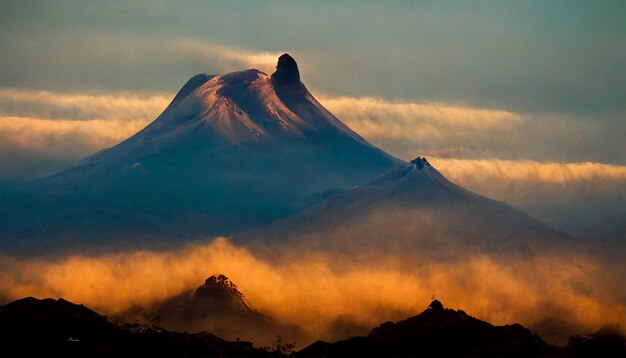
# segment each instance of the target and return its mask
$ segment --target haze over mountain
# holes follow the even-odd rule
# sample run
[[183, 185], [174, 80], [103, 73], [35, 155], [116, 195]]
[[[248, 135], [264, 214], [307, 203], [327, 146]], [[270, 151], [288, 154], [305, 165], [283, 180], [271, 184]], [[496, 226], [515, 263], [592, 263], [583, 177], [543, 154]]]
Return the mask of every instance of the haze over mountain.
[[461, 255], [466, 254], [470, 248], [483, 253], [506, 251], [525, 254], [533, 250], [544, 251], [566, 243], [573, 244], [573, 238], [554, 230], [537, 220], [505, 204], [473, 193], [449, 181], [421, 156], [408, 163], [404, 163], [382, 174], [370, 183], [331, 193], [324, 199], [299, 213], [278, 221], [267, 228], [240, 237], [241, 243], [257, 240], [262, 246], [271, 243], [305, 245], [321, 249], [330, 247], [344, 251], [361, 251], [365, 248], [383, 248], [405, 252], [429, 252], [437, 256]]
[[[258, 344], [270, 345], [275, 341], [277, 336], [292, 340], [301, 334], [294, 326], [280, 325], [268, 316], [258, 311], [252, 305], [239, 290], [235, 284], [224, 275], [212, 275], [204, 281], [206, 282], [194, 291], [184, 292], [159, 303], [154, 310], [147, 312], [141, 312], [138, 318], [146, 324], [156, 324], [167, 329], [176, 331], [193, 332], [207, 331], [229, 340], [241, 339], [246, 340], [253, 340]], [[138, 315], [131, 312], [121, 315], [126, 318]]]

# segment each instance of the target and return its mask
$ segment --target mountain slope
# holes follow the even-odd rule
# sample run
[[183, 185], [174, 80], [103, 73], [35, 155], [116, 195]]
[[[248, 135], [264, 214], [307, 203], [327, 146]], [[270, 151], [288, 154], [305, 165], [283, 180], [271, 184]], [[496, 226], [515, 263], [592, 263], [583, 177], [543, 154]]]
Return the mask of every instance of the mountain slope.
[[300, 81], [299, 69], [293, 58], [286, 54], [280, 57], [276, 71], [271, 77], [254, 69], [222, 75], [198, 75], [191, 78], [161, 115], [148, 126], [122, 143], [87, 158], [78, 166], [53, 176], [22, 185], [15, 190], [3, 190], [0, 208], [2, 237], [7, 243], [15, 238], [27, 247], [29, 240], [44, 245], [43, 240], [54, 238], [53, 243], [98, 242], [108, 244], [151, 236], [182, 237], [226, 235], [265, 225], [275, 219], [289, 215], [308, 205], [312, 194], [336, 188], [346, 188], [367, 181], [400, 162], [367, 142], [343, 124], [317, 102]]
[[421, 252], [430, 251], [442, 256], [453, 252], [464, 253], [470, 248], [482, 252], [493, 252], [512, 250], [523, 253], [531, 249], [545, 249], [570, 241], [568, 236], [554, 230], [537, 220], [505, 204], [473, 193], [448, 181], [421, 156], [409, 163], [401, 164], [367, 184], [331, 193], [322, 201], [291, 217], [278, 221], [266, 228], [238, 238], [241, 242], [250, 242], [258, 240], [263, 243], [298, 243], [324, 249], [358, 250], [363, 248], [396, 249], [405, 252], [416, 250]]

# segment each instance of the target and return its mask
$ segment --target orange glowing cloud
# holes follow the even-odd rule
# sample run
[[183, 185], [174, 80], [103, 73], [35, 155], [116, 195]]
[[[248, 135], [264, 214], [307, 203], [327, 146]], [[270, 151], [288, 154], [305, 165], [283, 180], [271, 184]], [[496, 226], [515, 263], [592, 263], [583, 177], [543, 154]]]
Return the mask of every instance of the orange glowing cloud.
[[518, 322], [539, 329], [548, 321], [557, 321], [580, 332], [592, 330], [606, 323], [626, 323], [626, 303], [621, 299], [625, 293], [619, 272], [586, 255], [555, 256], [548, 254], [531, 258], [497, 257], [478, 254], [462, 260], [436, 262], [424, 255], [380, 257], [376, 260], [338, 259], [331, 253], [301, 251], [270, 260], [257, 257], [246, 249], [235, 246], [225, 239], [217, 239], [211, 243], [190, 245], [181, 249], [164, 252], [143, 251], [95, 256], [75, 256], [53, 259], [20, 259], [4, 256], [0, 278], [6, 300], [31, 295], [39, 297], [61, 297], [85, 304], [106, 314], [115, 314], [135, 305], [148, 307], [163, 299], [198, 286], [208, 274], [223, 273], [230, 277], [257, 308], [284, 323], [296, 324], [313, 337], [323, 337], [336, 319], [341, 318], [362, 326], [372, 327], [384, 321], [401, 319], [422, 311], [433, 293], [446, 304], [499, 324]]

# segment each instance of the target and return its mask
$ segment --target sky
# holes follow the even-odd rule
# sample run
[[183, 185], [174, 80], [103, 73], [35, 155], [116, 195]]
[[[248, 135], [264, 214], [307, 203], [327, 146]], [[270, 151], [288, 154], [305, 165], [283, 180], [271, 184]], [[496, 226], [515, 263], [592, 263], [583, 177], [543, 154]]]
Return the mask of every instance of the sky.
[[254, 67], [271, 73], [280, 53], [289, 52], [298, 62], [304, 84], [331, 112], [372, 143], [405, 160], [425, 155], [448, 178], [477, 192], [510, 203], [557, 228], [592, 239], [622, 240], [626, 235], [626, 24], [623, 20], [626, 4], [621, 1], [505, 1], [446, 2], [408, 1], [381, 2], [367, 1], [188, 1], [183, 4], [170, 1], [0, 1], [0, 181], [25, 180], [56, 172], [81, 158], [129, 137], [156, 117], [188, 78], [197, 73], [222, 73]]

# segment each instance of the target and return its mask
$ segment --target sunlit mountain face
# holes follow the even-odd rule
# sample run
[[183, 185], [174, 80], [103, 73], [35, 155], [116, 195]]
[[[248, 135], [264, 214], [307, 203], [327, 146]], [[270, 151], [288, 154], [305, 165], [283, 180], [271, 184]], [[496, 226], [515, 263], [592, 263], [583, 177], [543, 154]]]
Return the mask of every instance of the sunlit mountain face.
[[[489, 17], [470, 8], [454, 13], [452, 29], [464, 23], [471, 30], [416, 31], [411, 15], [417, 6], [422, 6], [420, 26], [433, 30], [428, 20], [450, 5], [382, 5], [367, 24], [349, 19], [372, 10], [372, 4], [346, 12], [342, 4], [319, 4], [329, 22], [337, 14], [356, 31], [339, 31], [328, 22], [322, 32], [285, 31], [283, 20], [305, 27], [316, 9], [302, 4], [232, 4], [236, 17], [222, 3], [200, 17], [203, 29], [217, 25], [224, 43], [236, 43], [231, 22], [255, 31], [255, 43], [239, 47], [179, 38], [199, 15], [186, 11], [199, 5], [184, 5], [176, 13], [157, 3], [144, 16], [158, 19], [148, 32], [141, 19], [134, 20], [141, 31], [165, 36], [158, 46], [151, 46], [148, 37], [123, 43], [98, 33], [85, 35], [102, 43], [83, 43], [77, 29], [86, 26], [67, 19], [72, 36], [52, 25], [48, 41], [65, 34], [68, 44], [58, 44], [61, 58], [30, 37], [41, 32], [41, 24], [29, 21], [29, 31], [15, 33], [16, 22], [0, 10], [9, 55], [0, 64], [0, 254], [0, 356], [303, 356], [625, 356], [626, 276], [622, 235], [624, 169], [615, 118], [623, 106], [614, 99], [621, 86], [606, 87], [617, 59], [603, 48], [620, 37], [609, 12], [590, 6], [577, 21], [587, 25], [573, 28], [563, 25], [573, 14], [561, 12], [547, 25], [524, 6], [514, 12], [532, 20], [534, 32], [511, 36], [520, 26], [508, 17], [506, 31], [483, 32], [497, 27]], [[598, 62], [577, 56], [556, 66], [550, 61], [563, 58], [569, 40], [545, 31], [566, 28], [579, 35], [584, 27], [603, 37], [591, 50], [607, 59], [590, 81], [585, 67]], [[79, 74], [86, 68], [98, 68], [79, 85], [74, 73], [57, 72], [65, 80], [40, 90], [19, 66], [32, 66], [32, 54], [24, 49], [38, 49], [51, 65], [36, 83], [50, 83], [49, 74], [63, 60]], [[176, 26], [181, 35], [152, 28], [164, 14], [187, 19]], [[8, 12], [46, 18], [35, 5], [7, 5]], [[590, 50], [591, 31], [585, 30], [575, 48]], [[487, 59], [472, 49], [477, 46], [484, 52], [493, 46], [503, 50], [497, 62], [491, 50]], [[411, 43], [424, 41], [419, 62]], [[281, 47], [266, 45], [268, 30]], [[385, 24], [394, 8], [392, 34]], [[565, 110], [566, 97], [578, 103]], [[101, 61], [81, 61], [97, 53]], [[289, 54], [264, 49], [290, 48]], [[84, 53], [62, 50], [84, 46]], [[111, 63], [108, 52], [121, 57]], [[564, 90], [562, 78], [574, 89]], [[115, 82], [120, 91], [108, 92]]]

